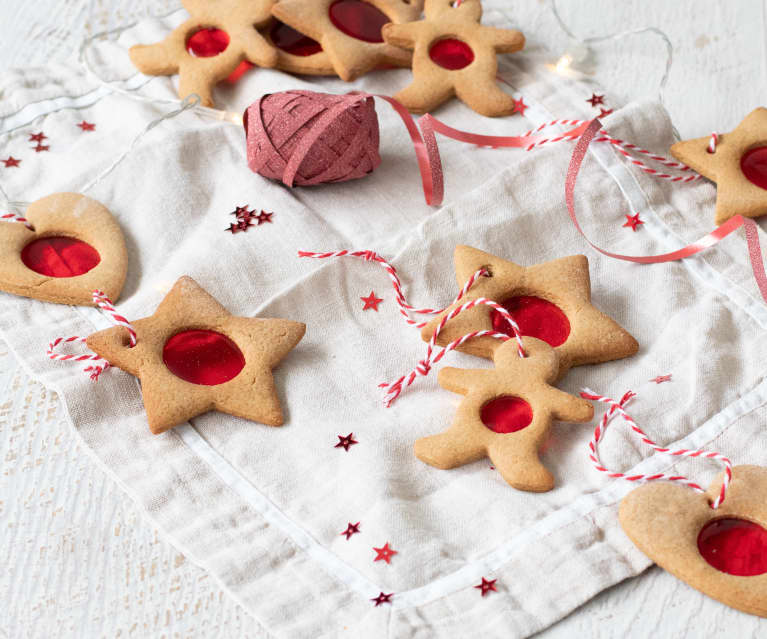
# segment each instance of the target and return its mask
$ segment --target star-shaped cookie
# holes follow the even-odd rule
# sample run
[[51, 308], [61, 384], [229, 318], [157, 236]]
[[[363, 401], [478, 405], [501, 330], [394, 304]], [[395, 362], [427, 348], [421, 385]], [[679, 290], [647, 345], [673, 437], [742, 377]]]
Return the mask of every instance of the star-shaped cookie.
[[[179, 279], [152, 316], [132, 322], [138, 340], [134, 347], [129, 346], [126, 329], [115, 327], [92, 334], [87, 340], [87, 346], [113, 365], [139, 378], [151, 433], [158, 434], [210, 410], [216, 410], [273, 426], [282, 426], [283, 418], [271, 371], [304, 336], [305, 324], [287, 320], [234, 317], [191, 278], [184, 276]], [[179, 336], [191, 336], [187, 346], [188, 358], [179, 360], [179, 353], [184, 353], [183, 345], [178, 344]]]
[[559, 359], [554, 349], [541, 340], [525, 337], [523, 342], [527, 357], [520, 359], [515, 340], [504, 341], [494, 354], [495, 370], [446, 368], [439, 370], [438, 381], [443, 388], [466, 396], [458, 407], [453, 424], [445, 433], [416, 440], [415, 455], [426, 463], [441, 469], [450, 469], [488, 457], [510, 485], [521, 490], [540, 492], [551, 490], [554, 484], [553, 476], [539, 460], [538, 451], [546, 439], [553, 421], [586, 422], [592, 419], [594, 411], [591, 403], [550, 386], [559, 373]]
[[[274, 67], [278, 58], [277, 50], [256, 30], [271, 22], [271, 8], [277, 0], [182, 0], [191, 17], [168, 35], [164, 41], [150, 45], [136, 45], [130, 48], [130, 57], [134, 65], [143, 73], [151, 75], [172, 75], [178, 73], [180, 77], [178, 92], [182, 99], [194, 93], [200, 96], [203, 106], [213, 106], [212, 91], [214, 85], [228, 77], [245, 60], [262, 67]], [[197, 57], [188, 51], [188, 42], [194, 34], [203, 29], [221, 30], [226, 36], [219, 34], [227, 44], [219, 54], [206, 57]]]
[[380, 29], [386, 18], [392, 23], [403, 23], [419, 18], [423, 5], [423, 0], [282, 0], [271, 9], [275, 17], [318, 42], [326, 53], [336, 73], [345, 81], [350, 81], [378, 67], [386, 65], [401, 67], [410, 67], [411, 57], [410, 52], [384, 42]]
[[671, 147], [671, 155], [717, 184], [715, 222], [718, 226], [738, 214], [752, 218], [767, 214], [767, 108], [759, 107], [750, 113], [732, 132], [721, 135], [713, 153], [708, 150], [710, 136], [678, 142]]
[[413, 83], [394, 96], [410, 110], [419, 113], [431, 111], [455, 95], [475, 111], [486, 116], [510, 115], [515, 109], [515, 99], [497, 86], [497, 54], [515, 52], [523, 48], [525, 40], [522, 32], [480, 25], [482, 10], [480, 0], [465, 0], [458, 6], [451, 0], [426, 0], [424, 20], [406, 24], [389, 24], [384, 27], [383, 32], [386, 43], [413, 50]]
[[[597, 363], [628, 357], [638, 351], [637, 341], [613, 320], [592, 305], [588, 261], [584, 255], [569, 256], [527, 268], [471, 247], [459, 246], [455, 250], [454, 258], [457, 283], [461, 286], [482, 266], [489, 270], [491, 276], [479, 278], [462, 299], [424, 327], [422, 337], [426, 342], [430, 339], [443, 315], [464, 302], [481, 297], [493, 300], [507, 307], [519, 325], [523, 334], [543, 339], [553, 346], [559, 355], [561, 376], [572, 366]], [[499, 314], [485, 306], [478, 306], [449, 321], [440, 334], [437, 344], [444, 345], [472, 331], [491, 329], [508, 332], [508, 326]], [[498, 347], [498, 340], [486, 337], [467, 341], [459, 350], [492, 359], [494, 349]]]

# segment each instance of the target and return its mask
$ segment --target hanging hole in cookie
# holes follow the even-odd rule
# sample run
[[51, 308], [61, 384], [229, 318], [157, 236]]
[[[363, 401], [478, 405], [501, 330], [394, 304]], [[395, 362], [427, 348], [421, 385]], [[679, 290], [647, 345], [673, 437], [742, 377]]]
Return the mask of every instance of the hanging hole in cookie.
[[293, 55], [305, 57], [310, 56], [323, 51], [322, 46], [316, 41], [302, 34], [288, 25], [283, 23], [278, 20], [275, 20], [269, 32], [269, 36], [274, 45], [281, 50]]
[[760, 146], [749, 150], [741, 157], [741, 169], [744, 175], [750, 182], [763, 189], [767, 189], [767, 146]]
[[99, 252], [86, 242], [73, 238], [64, 236], [51, 236], [33, 240], [24, 247], [21, 252], [21, 259], [25, 266], [31, 270], [48, 277], [61, 278], [75, 277], [87, 273], [101, 262]]
[[[547, 300], [535, 296], [521, 295], [504, 300], [501, 305], [507, 309], [519, 326], [522, 335], [536, 338], [546, 342], [553, 347], [561, 346], [567, 339], [571, 329], [569, 320], [560, 308]], [[491, 310], [491, 319], [493, 330], [513, 336], [513, 332], [504, 317], [495, 310]]]
[[450, 70], [460, 70], [470, 65], [475, 59], [474, 53], [470, 46], [461, 40], [454, 38], [445, 38], [433, 43], [429, 50], [429, 55], [433, 62], [445, 69]]
[[716, 569], [727, 574], [738, 576], [754, 576], [767, 573], [767, 531], [760, 525], [750, 521], [738, 518], [722, 518], [708, 522], [700, 531], [697, 541], [699, 552], [706, 562]]
[[337, 0], [329, 7], [329, 16], [333, 25], [343, 33], [356, 39], [371, 43], [383, 43], [382, 27], [391, 21], [388, 16], [372, 5], [362, 0]]
[[512, 433], [517, 432], [529, 426], [532, 421], [533, 415], [532, 409], [528, 402], [518, 397], [508, 395], [504, 395], [491, 400], [483, 405], [480, 411], [480, 419], [487, 428], [497, 433]]
[[186, 44], [188, 52], [195, 57], [214, 57], [224, 52], [227, 48], [230, 41], [229, 35], [224, 31], [220, 29], [212, 27], [205, 28], [201, 27], [189, 37]]
[[227, 382], [235, 378], [245, 366], [245, 358], [236, 343], [226, 336], [215, 331], [203, 329], [192, 329], [179, 332], [168, 339], [163, 348], [163, 362], [172, 373], [185, 381], [195, 384], [212, 386]]

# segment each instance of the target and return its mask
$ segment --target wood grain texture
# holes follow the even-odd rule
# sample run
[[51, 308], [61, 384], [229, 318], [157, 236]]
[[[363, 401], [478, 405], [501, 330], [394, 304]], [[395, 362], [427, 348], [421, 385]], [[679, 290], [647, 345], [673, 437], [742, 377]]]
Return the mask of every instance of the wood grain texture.
[[[58, 398], [24, 374], [4, 344], [0, 343], [0, 552], [3, 562], [0, 572], [0, 637], [266, 637], [255, 622], [205, 573], [163, 540], [128, 498], [83, 451], [66, 422]], [[654, 25], [666, 31], [675, 44], [675, 57], [665, 101], [683, 138], [733, 128], [745, 114], [764, 101], [766, 84], [764, 0], [698, 3], [693, 0], [584, 0], [578, 3], [559, 0], [558, 7], [573, 31], [583, 37]], [[540, 635], [549, 639], [580, 637], [698, 637], [705, 636], [762, 637], [767, 635], [767, 623], [714, 602], [655, 566], [639, 577], [610, 588]], [[176, 0], [38, 0], [34, 2], [0, 1], [0, 69], [73, 59], [83, 38], [146, 16], [163, 14], [180, 5]], [[664, 49], [655, 35], [639, 35], [595, 46], [594, 80], [607, 90], [611, 106], [656, 93], [664, 62]], [[507, 13], [532, 36], [528, 48], [539, 46], [556, 55], [567, 43], [553, 21], [545, 0], [503, 0]]]

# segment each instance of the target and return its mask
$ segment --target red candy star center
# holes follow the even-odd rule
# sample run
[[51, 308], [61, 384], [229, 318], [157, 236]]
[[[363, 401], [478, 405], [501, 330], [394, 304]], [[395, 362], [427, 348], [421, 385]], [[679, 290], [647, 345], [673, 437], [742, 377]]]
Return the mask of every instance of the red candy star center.
[[339, 442], [333, 447], [338, 448], [342, 448], [346, 451], [349, 451], [349, 449], [352, 445], [359, 444], [354, 438], [353, 432], [346, 436], [337, 435]]
[[394, 555], [398, 554], [398, 551], [394, 550], [389, 547], [389, 541], [384, 546], [380, 548], [373, 547], [373, 550], [377, 553], [375, 558], [373, 561], [375, 562], [383, 560], [388, 564], [390, 564], [391, 559]]
[[645, 223], [640, 219], [640, 215], [638, 212], [635, 216], [626, 215], [627, 222], [623, 224], [623, 227], [628, 227], [632, 229], [632, 231], [636, 231], [638, 226], [639, 226]]
[[481, 584], [474, 586], [474, 588], [481, 590], [481, 596], [483, 597], [491, 591], [497, 592], [495, 585], [497, 579], [489, 580], [483, 577], [482, 578]]
[[83, 131], [94, 131], [96, 126], [94, 123], [90, 123], [84, 120], [76, 125]]
[[373, 290], [368, 297], [362, 297], [360, 298], [365, 304], [362, 310], [366, 310], [371, 309], [377, 311], [378, 309], [378, 305], [384, 300], [381, 298], [377, 298]]
[[604, 97], [606, 96], [602, 95], [592, 94], [591, 98], [588, 98], [586, 101], [590, 103], [593, 107], [604, 104]]
[[14, 156], [9, 156], [6, 160], [1, 160], [6, 168], [15, 167], [19, 167], [21, 160], [13, 157]]
[[394, 593], [390, 593], [386, 594], [382, 592], [376, 597], [371, 599], [374, 603], [376, 608], [377, 607], [385, 603], [390, 604], [392, 603], [391, 599]]
[[355, 534], [360, 533], [359, 527], [361, 522], [356, 522], [358, 523], [353, 524], [349, 522], [346, 530], [340, 533], [343, 537], [344, 535], [348, 541], [351, 537], [351, 536]]

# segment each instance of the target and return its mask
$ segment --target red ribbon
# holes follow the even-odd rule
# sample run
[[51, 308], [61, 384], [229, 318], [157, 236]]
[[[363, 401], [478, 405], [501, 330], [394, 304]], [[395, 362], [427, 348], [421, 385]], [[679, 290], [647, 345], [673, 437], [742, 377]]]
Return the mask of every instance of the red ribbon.
[[565, 180], [565, 198], [570, 217], [578, 231], [595, 250], [611, 258], [645, 264], [670, 262], [690, 257], [716, 244], [739, 228], [744, 227], [753, 274], [762, 297], [767, 303], [767, 282], [756, 222], [738, 214], [697, 241], [675, 251], [652, 256], [631, 256], [613, 253], [602, 249], [591, 241], [580, 226], [575, 212], [574, 191], [578, 175], [588, 148], [603, 124], [596, 119], [590, 122], [576, 143]]

